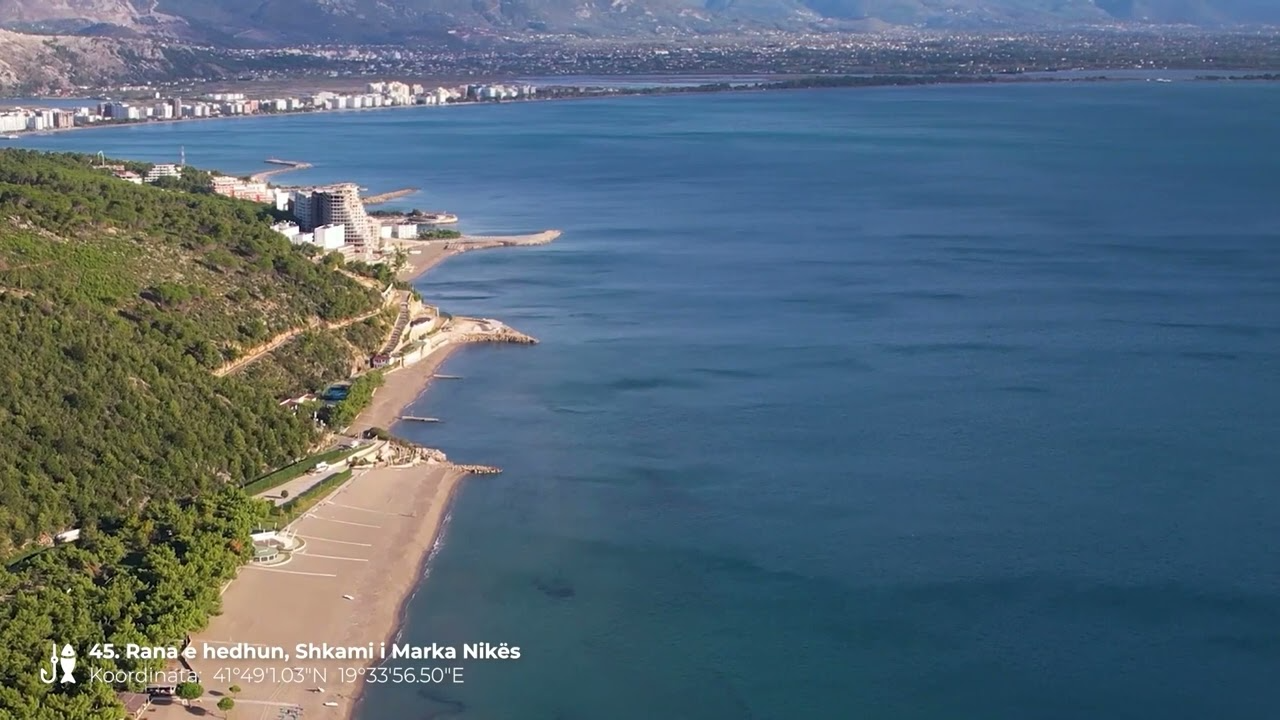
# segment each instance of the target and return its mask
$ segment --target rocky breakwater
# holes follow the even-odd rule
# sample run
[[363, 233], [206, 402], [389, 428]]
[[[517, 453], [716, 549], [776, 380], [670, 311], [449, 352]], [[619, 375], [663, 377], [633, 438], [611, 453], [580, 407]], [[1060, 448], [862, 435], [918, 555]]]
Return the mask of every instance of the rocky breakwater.
[[475, 475], [486, 475], [499, 474], [502, 472], [501, 468], [494, 466], [470, 464], [456, 464], [452, 467], [464, 472]]
[[[474, 250], [494, 248], [539, 246], [549, 244], [561, 236], [562, 232], [558, 230], [547, 230], [541, 232], [521, 235], [483, 236], [465, 235], [459, 238], [446, 241], [442, 245], [444, 252], [450, 255], [458, 254]], [[437, 240], [428, 242], [441, 242]]]
[[447, 244], [449, 248], [463, 250], [502, 247], [535, 246], [549, 244], [563, 233], [559, 230], [547, 230], [542, 232], [520, 235], [482, 236], [466, 235]]
[[455, 318], [450, 329], [455, 333], [454, 339], [459, 342], [471, 343], [476, 342], [495, 342], [521, 344], [537, 344], [538, 340], [531, 336], [516, 330], [497, 320], [476, 318]]
[[455, 469], [472, 475], [487, 475], [498, 474], [502, 472], [501, 468], [495, 466], [476, 464], [462, 464], [450, 462], [444, 451], [397, 438], [386, 445], [391, 451], [391, 455], [387, 460], [386, 464], [396, 467], [409, 467], [421, 464], [435, 465], [440, 464], [446, 464]]

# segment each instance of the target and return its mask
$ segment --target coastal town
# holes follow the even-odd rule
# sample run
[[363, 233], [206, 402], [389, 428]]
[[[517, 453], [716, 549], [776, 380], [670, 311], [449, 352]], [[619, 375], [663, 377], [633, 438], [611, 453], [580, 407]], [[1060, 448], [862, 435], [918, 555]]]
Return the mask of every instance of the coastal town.
[[[360, 187], [353, 183], [338, 183], [321, 186], [278, 186], [268, 182], [268, 178], [281, 173], [308, 168], [310, 163], [270, 158], [265, 161], [278, 167], [245, 178], [209, 172], [205, 189], [217, 195], [267, 205], [287, 217], [272, 225], [272, 229], [286, 237], [295, 245], [312, 245], [323, 251], [337, 251], [347, 259], [382, 262], [384, 241], [424, 239], [445, 239], [461, 237], [456, 231], [438, 230], [437, 226], [457, 223], [457, 216], [443, 211], [430, 212], [370, 214], [366, 207], [416, 193], [416, 188], [404, 188], [372, 196], [362, 196]], [[120, 180], [138, 185], [162, 183], [166, 179], [181, 178], [187, 169], [181, 150], [178, 163], [160, 163], [151, 165], [142, 173], [120, 164], [107, 164], [103, 159], [98, 166]]]
[[127, 102], [102, 100], [93, 106], [67, 107], [14, 107], [0, 112], [0, 134], [12, 136], [27, 132], [42, 132], [118, 124], [332, 111], [492, 102], [534, 99], [539, 88], [528, 84], [469, 84], [451, 87], [433, 87], [396, 81], [368, 83], [363, 92], [342, 93], [325, 91], [308, 94], [266, 98], [251, 98], [240, 92], [214, 92], [191, 99], [164, 97], [157, 90], [151, 93], [152, 97]]

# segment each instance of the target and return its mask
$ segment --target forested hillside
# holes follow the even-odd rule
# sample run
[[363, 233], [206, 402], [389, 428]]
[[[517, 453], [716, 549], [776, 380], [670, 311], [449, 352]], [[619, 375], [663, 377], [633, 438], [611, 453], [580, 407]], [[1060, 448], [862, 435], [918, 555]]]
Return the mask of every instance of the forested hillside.
[[[153, 188], [119, 181], [88, 156], [43, 154], [0, 150], [0, 472], [0, 559], [22, 557], [0, 564], [0, 720], [114, 720], [122, 716], [113, 690], [99, 681], [49, 685], [39, 680], [53, 644], [72, 644], [85, 666], [126, 670], [159, 669], [164, 661], [92, 659], [90, 649], [101, 642], [176, 647], [219, 609], [219, 589], [251, 554], [250, 532], [271, 521], [269, 504], [247, 498], [239, 485], [304, 453], [317, 440], [315, 428], [278, 405], [273, 389], [241, 373], [219, 378], [211, 371], [282, 330], [362, 316], [381, 307], [379, 293], [340, 271], [333, 259], [313, 259], [270, 230], [268, 208], [211, 195], [197, 170]], [[286, 351], [300, 369], [277, 380], [284, 386], [326, 383], [346, 366], [341, 353], [382, 342], [377, 329], [357, 323], [363, 330], [326, 334]], [[14, 551], [70, 527], [82, 528], [79, 540], [24, 557]]]
[[[16, 572], [0, 568], [0, 720], [116, 720], [124, 716], [113, 692], [118, 689], [142, 690], [143, 682], [124, 689], [88, 680], [87, 667], [136, 673], [164, 670], [165, 660], [91, 658], [92, 647], [109, 642], [122, 648], [127, 644], [179, 648], [186, 634], [204, 626], [219, 607], [219, 590], [252, 553], [249, 534], [267, 519], [267, 503], [251, 500], [238, 490], [230, 487], [182, 504], [166, 501], [150, 502], [141, 512], [86, 529], [78, 543], [56, 548], [24, 561]], [[40, 669], [48, 670], [48, 659], [53, 643], [73, 645], [80, 657], [78, 683], [50, 685], [40, 681]]]
[[132, 185], [94, 167], [91, 157], [0, 150], [0, 372], [6, 392], [0, 398], [0, 556], [41, 535], [115, 515], [155, 498], [182, 498], [229, 482], [238, 483], [301, 454], [313, 439], [311, 428], [280, 407], [271, 393], [239, 377], [214, 378], [210, 370], [282, 330], [316, 320], [337, 320], [374, 310], [381, 301], [376, 291], [302, 255], [268, 227], [267, 208], [206, 194]]

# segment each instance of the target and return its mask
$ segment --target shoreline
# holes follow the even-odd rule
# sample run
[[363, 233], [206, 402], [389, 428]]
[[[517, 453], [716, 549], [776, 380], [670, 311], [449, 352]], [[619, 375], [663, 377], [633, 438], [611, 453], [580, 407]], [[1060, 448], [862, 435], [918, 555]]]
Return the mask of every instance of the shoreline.
[[[413, 365], [387, 373], [384, 385], [375, 392], [372, 402], [353, 422], [351, 432], [360, 433], [371, 427], [380, 427], [389, 431], [403, 413], [429, 392], [438, 369], [458, 350], [470, 343], [465, 339], [458, 342], [446, 342]], [[418, 553], [415, 573], [407, 591], [403, 592], [394, 615], [382, 636], [382, 641], [388, 645], [400, 642], [409, 616], [409, 609], [428, 576], [431, 563], [443, 547], [444, 540], [463, 481], [473, 473], [459, 472], [455, 480], [449, 484], [438, 512], [433, 518], [430, 542]], [[450, 258], [477, 247], [450, 247], [446, 245], [417, 265], [412, 263], [400, 273], [400, 279], [409, 282], [417, 280]], [[492, 247], [547, 243], [559, 237], [558, 229], [532, 235], [497, 238], [469, 238], [486, 242], [493, 242], [537, 238], [536, 242], [514, 242], [510, 244], [483, 246]], [[350, 697], [350, 702], [339, 715], [340, 720], [354, 720], [365, 699], [369, 681], [359, 682]], [[370, 663], [370, 668], [384, 664], [386, 660]], [[428, 244], [432, 241], [407, 241]]]
[[[193, 637], [193, 645], [245, 644], [293, 648], [298, 642], [350, 647], [400, 642], [412, 603], [444, 541], [460, 487], [475, 468], [451, 462], [437, 451], [428, 451], [434, 458], [412, 466], [379, 464], [359, 471], [289, 526], [304, 542], [282, 566], [245, 565], [223, 591], [224, 611]], [[360, 660], [200, 661], [197, 666], [208, 693], [195, 704], [207, 710], [237, 682], [244, 689], [235, 697], [237, 717], [273, 720], [282, 707], [299, 707], [306, 716], [353, 720], [364, 698], [369, 675], [354, 670], [384, 665], [383, 659]], [[370, 427], [391, 428], [403, 413], [431, 389], [433, 376], [456, 350], [473, 342], [505, 338], [508, 332], [527, 339], [496, 321], [457, 317], [435, 346], [416, 362], [389, 371], [369, 406], [352, 422], [347, 434], [357, 434]], [[401, 280], [414, 281], [456, 254], [479, 248], [543, 244], [559, 237], [559, 230], [526, 235], [469, 238], [446, 241], [405, 241], [416, 247], [437, 246], [400, 272]], [[186, 717], [188, 709], [174, 703], [153, 705], [156, 719]], [[325, 677], [309, 676], [301, 682], [280, 679], [295, 667], [324, 669]], [[270, 679], [255, 683], [243, 673], [265, 671]], [[306, 598], [300, 605], [290, 604], [294, 597]]]
[[[422, 588], [428, 576], [432, 563], [443, 548], [447, 530], [453, 519], [453, 512], [461, 488], [469, 473], [459, 472], [444, 494], [439, 513], [434, 519], [431, 540], [417, 559], [416, 569], [411, 583], [402, 596], [391, 619], [390, 627], [382, 637], [382, 642], [389, 646], [401, 643], [412, 603]], [[369, 683], [367, 678], [357, 683], [349, 698], [349, 703], [337, 714], [337, 720], [356, 720], [365, 700]], [[369, 667], [377, 667], [386, 664], [389, 660], [370, 662]]]
[[[109, 123], [102, 123], [65, 128], [55, 128], [15, 133], [17, 140], [87, 130], [114, 128], [164, 126], [207, 121], [240, 120], [394, 110], [458, 108], [463, 107], [512, 105], [516, 104], [646, 97], [701, 95], [730, 93], [791, 92], [809, 90], [863, 89], [895, 87], [937, 87], [987, 85], [1029, 85], [1071, 83], [1126, 82], [1144, 82], [1137, 78], [1106, 76], [1107, 72], [1119, 72], [1125, 69], [1097, 70], [1098, 76], [1080, 77], [1031, 77], [1020, 75], [963, 78], [955, 80], [915, 83], [898, 83], [831, 85], [818, 84], [800, 87], [753, 87], [707, 88], [680, 86], [655, 86], [646, 92], [630, 91], [556, 97], [536, 97], [516, 100], [449, 103], [442, 105], [399, 105], [363, 108], [351, 108], [278, 112], [191, 118], [156, 119]], [[1266, 76], [1275, 71], [1240, 69], [1239, 72], [1258, 74], [1223, 78], [1210, 76], [1180, 79], [1175, 82], [1221, 82], [1225, 81], [1280, 82]]]
[[399, 274], [399, 279], [408, 282], [417, 279], [450, 258], [470, 251], [506, 247], [525, 247], [549, 244], [561, 236], [562, 230], [553, 229], [534, 233], [519, 235], [464, 235], [459, 238], [427, 240], [406, 239], [392, 242], [391, 247], [402, 249], [409, 253], [406, 268]]
[[[371, 404], [353, 422], [351, 432], [358, 434], [371, 427], [380, 427], [389, 431], [403, 413], [431, 390], [434, 376], [440, 368], [464, 343], [449, 342], [438, 348], [413, 365], [387, 373], [384, 385], [376, 390]], [[417, 554], [415, 573], [407, 590], [403, 592], [395, 611], [381, 636], [381, 641], [389, 645], [400, 641], [409, 616], [409, 609], [428, 575], [431, 564], [442, 547], [459, 491], [469, 473], [462, 472], [448, 487], [438, 516], [433, 523], [430, 542]], [[411, 283], [456, 254], [442, 251], [417, 267], [412, 265], [401, 272], [401, 279]], [[342, 720], [354, 720], [365, 698], [369, 682], [360, 681], [350, 696], [350, 703], [337, 715]], [[382, 665], [386, 661], [370, 662], [371, 667]]]

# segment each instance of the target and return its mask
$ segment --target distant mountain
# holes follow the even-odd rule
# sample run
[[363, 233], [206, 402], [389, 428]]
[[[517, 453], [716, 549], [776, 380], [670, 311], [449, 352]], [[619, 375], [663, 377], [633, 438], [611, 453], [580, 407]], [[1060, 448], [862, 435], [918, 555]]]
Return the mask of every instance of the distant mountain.
[[89, 86], [122, 80], [143, 80], [173, 72], [174, 64], [156, 40], [146, 39], [123, 43], [114, 39], [99, 37], [31, 35], [0, 30], [0, 91], [22, 94], [28, 92], [40, 93], [68, 89], [78, 85]]
[[828, 18], [874, 18], [891, 24], [933, 27], [1042, 27], [1115, 22], [1139, 24], [1182, 24], [1207, 27], [1280, 23], [1280, 3], [1276, 0], [805, 0], [808, 7]]
[[451, 31], [488, 33], [567, 32], [596, 36], [641, 36], [682, 32], [727, 32], [766, 29], [804, 30], [909, 27], [946, 29], [1019, 28], [1036, 29], [1104, 24], [1179, 24], [1209, 27], [1280, 23], [1280, 0], [0, 0], [0, 27], [27, 32], [88, 34], [123, 37], [135, 33], [230, 45], [319, 42], [390, 43], [443, 37]]

